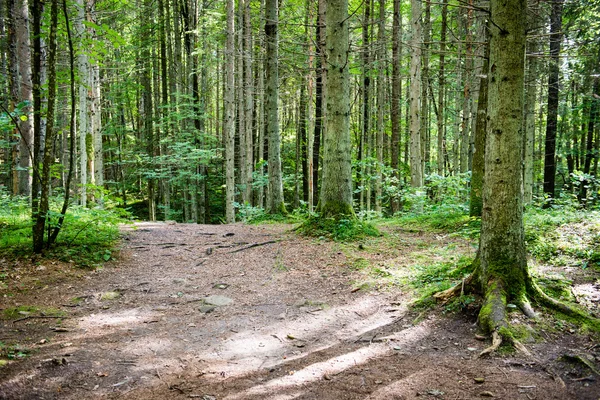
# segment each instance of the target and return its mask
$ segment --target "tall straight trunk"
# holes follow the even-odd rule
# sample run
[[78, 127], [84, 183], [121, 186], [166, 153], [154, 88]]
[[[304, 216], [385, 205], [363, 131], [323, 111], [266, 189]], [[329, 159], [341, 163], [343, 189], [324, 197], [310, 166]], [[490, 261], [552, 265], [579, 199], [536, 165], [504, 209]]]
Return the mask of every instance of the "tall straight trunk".
[[386, 108], [385, 101], [385, 88], [386, 84], [385, 69], [386, 54], [385, 31], [385, 0], [379, 0], [379, 12], [377, 53], [378, 57], [378, 61], [377, 68], [378, 72], [377, 81], [377, 144], [376, 148], [377, 164], [377, 169], [375, 197], [375, 211], [381, 214], [382, 210], [383, 165], [384, 134], [385, 130], [384, 119], [384, 113]]
[[19, 102], [26, 102], [22, 108], [21, 113], [28, 118], [19, 120], [19, 125], [20, 137], [19, 141], [18, 184], [18, 194], [24, 196], [31, 196], [31, 179], [30, 174], [32, 166], [32, 145], [33, 141], [32, 108], [33, 97], [32, 88], [33, 87], [32, 80], [29, 21], [28, 0], [16, 0], [16, 15], [14, 16], [15, 24], [15, 31], [17, 51], [18, 67], [20, 78]]
[[[35, 222], [40, 216], [41, 173], [39, 166], [41, 162], [40, 151], [42, 146], [43, 134], [42, 120], [41, 116], [42, 108], [41, 78], [42, 66], [42, 51], [41, 32], [42, 18], [44, 3], [40, 0], [32, 0], [33, 2], [31, 9], [32, 25], [33, 56], [32, 65], [32, 74], [33, 120], [34, 131], [33, 140], [33, 157], [32, 198], [32, 218]], [[34, 248], [38, 253], [43, 245], [43, 226], [41, 232], [34, 230], [33, 234]], [[36, 241], [39, 247], [36, 249]]]
[[445, 84], [445, 59], [446, 45], [447, 23], [448, 0], [442, 0], [442, 12], [441, 29], [439, 47], [440, 50], [439, 63], [438, 88], [439, 86], [438, 101], [437, 128], [437, 174], [443, 177], [445, 169], [445, 132], [446, 128], [445, 119], [445, 95], [446, 91]]
[[[488, 78], [489, 70], [489, 44], [485, 44], [483, 63], [480, 81], [477, 108], [475, 128], [475, 142], [472, 166], [472, 170], [470, 200], [470, 208], [469, 212], [470, 216], [482, 216], [483, 199], [482, 195], [485, 164], [485, 150], [487, 131], [488, 101], [488, 86], [489, 82]], [[482, 36], [483, 42], [488, 42], [488, 26], [484, 27]]]
[[350, 107], [350, 92], [348, 60], [349, 54], [348, 0], [339, 0], [328, 4], [326, 16], [326, 24], [328, 28], [326, 40], [327, 89], [327, 108], [326, 133], [324, 145], [323, 178], [320, 205], [320, 213], [323, 218], [331, 217], [337, 219], [354, 216], [352, 201], [353, 194], [352, 187], [351, 153], [352, 153], [349, 127]]
[[[16, 21], [14, 17], [17, 13], [15, 7], [15, 0], [7, 0], [6, 9], [8, 16], [7, 21], [7, 44], [8, 60], [9, 82], [9, 97], [11, 100], [10, 111], [14, 111], [20, 96], [19, 90], [20, 80], [19, 75], [17, 42], [16, 38], [15, 27]], [[18, 194], [18, 171], [16, 167], [18, 160], [18, 145], [12, 145], [10, 149], [6, 149], [6, 155], [4, 159], [6, 164], [10, 169], [10, 173], [8, 179], [8, 185], [12, 194]], [[20, 130], [16, 126], [13, 131], [7, 131], [5, 139], [8, 144], [11, 140], [11, 135], [18, 135]]]
[[551, 199], [555, 197], [556, 154], [556, 142], [559, 96], [559, 60], [562, 37], [562, 20], [563, 0], [554, 0], [552, 4], [550, 40], [550, 57], [548, 79], [548, 93], [547, 114], [545, 144], [544, 167], [544, 193]]
[[245, 98], [246, 92], [245, 87], [247, 83], [245, 80], [244, 59], [244, 7], [243, 0], [238, 0], [237, 5], [237, 23], [238, 27], [236, 35], [237, 40], [236, 63], [236, 74], [238, 83], [236, 88], [237, 118], [236, 142], [237, 146], [236, 152], [237, 154], [237, 181], [242, 189], [239, 194], [240, 198], [239, 202], [243, 204], [250, 201], [246, 196], [247, 193], [245, 188], [246, 174], [246, 136], [245, 128], [246, 124], [245, 117]]
[[307, 78], [308, 94], [307, 108], [308, 120], [307, 155], [307, 169], [306, 173], [307, 179], [307, 192], [308, 211], [313, 212], [314, 202], [313, 167], [313, 146], [315, 130], [315, 123], [313, 109], [314, 77], [313, 73], [314, 61], [315, 56], [313, 55], [314, 51], [313, 42], [311, 39], [312, 32], [308, 22], [313, 20], [314, 16], [312, 12], [311, 0], [306, 0], [307, 8], [305, 30], [306, 28], [306, 37], [308, 49], [308, 74]]
[[422, 43], [421, 22], [421, 0], [411, 0], [411, 26], [412, 30], [411, 45], [410, 82], [410, 157], [411, 179], [411, 187], [416, 188], [423, 186], [424, 182], [422, 163], [421, 137], [420, 133], [421, 103], [421, 47]]
[[321, 153], [321, 143], [326, 133], [325, 127], [326, 115], [326, 111], [324, 105], [324, 101], [326, 98], [325, 88], [326, 80], [326, 65], [324, 61], [325, 55], [326, 22], [325, 19], [327, 5], [326, 0], [318, 0], [318, 7], [315, 36], [316, 44], [316, 63], [315, 68], [316, 72], [315, 115], [315, 126], [313, 138], [313, 185], [314, 205], [316, 206], [318, 201], [319, 177], [319, 173]]
[[[153, 165], [154, 161], [154, 127], [153, 120], [154, 116], [153, 105], [152, 78], [152, 67], [150, 47], [152, 42], [151, 30], [151, 26], [145, 26], [141, 36], [142, 45], [141, 58], [142, 68], [140, 80], [141, 86], [143, 90], [142, 96], [143, 108], [143, 121], [144, 137], [146, 145], [146, 151]], [[148, 217], [150, 221], [156, 220], [155, 187], [155, 179], [149, 178], [147, 184], [148, 212]], [[145, 21], [150, 24], [152, 12], [151, 8], [152, 6], [151, 0], [144, 0], [142, 13]]]
[[463, 77], [462, 115], [460, 128], [460, 173], [466, 173], [469, 169], [470, 135], [470, 114], [471, 88], [471, 84], [473, 65], [472, 42], [471, 28], [472, 20], [472, 7], [466, 11], [466, 16], [460, 20], [464, 22], [465, 38], [465, 57]]
[[80, 198], [80, 203], [82, 207], [86, 207], [87, 203], [87, 151], [86, 140], [88, 121], [88, 105], [87, 88], [89, 84], [89, 69], [87, 55], [83, 49], [84, 47], [83, 40], [87, 32], [84, 28], [83, 24], [86, 18], [86, 9], [85, 0], [78, 0], [77, 3], [78, 14], [75, 23], [75, 29], [76, 37], [80, 37], [80, 50], [77, 56], [77, 67], [79, 76], [78, 99], [79, 108], [78, 117], [78, 129], [80, 160], [79, 168]]
[[538, 62], [537, 52], [538, 50], [538, 42], [531, 40], [528, 44], [527, 71], [525, 94], [524, 119], [525, 140], [524, 149], [524, 169], [523, 173], [524, 199], [525, 204], [531, 203], [533, 199], [534, 157], [535, 133], [535, 109], [537, 94]]
[[46, 128], [45, 142], [42, 160], [42, 169], [40, 177], [40, 187], [41, 191], [39, 199], [39, 206], [34, 214], [33, 239], [33, 247], [34, 253], [42, 253], [44, 246], [44, 237], [46, 224], [48, 223], [50, 186], [51, 176], [50, 172], [54, 157], [53, 152], [53, 146], [55, 137], [54, 128], [55, 105], [56, 93], [56, 55], [57, 51], [56, 36], [58, 21], [58, 0], [52, 0], [51, 4], [50, 27], [50, 31], [48, 39], [48, 62], [47, 66], [48, 76], [48, 89], [47, 98], [48, 102], [46, 114], [47, 121]]
[[367, 165], [367, 161], [370, 157], [369, 150], [369, 142], [371, 130], [371, 107], [370, 102], [371, 98], [370, 61], [370, 37], [369, 30], [371, 22], [371, 9], [372, 1], [368, 0], [363, 3], [364, 7], [364, 13], [362, 31], [362, 126], [361, 137], [359, 147], [359, 160], [361, 163], [361, 175], [360, 210], [370, 209], [368, 204], [370, 203], [369, 190], [370, 183], [368, 180], [369, 169]]
[[234, 207], [235, 195], [235, 156], [234, 152], [235, 146], [235, 130], [234, 119], [235, 105], [234, 101], [235, 97], [234, 74], [235, 57], [234, 52], [234, 0], [227, 0], [227, 25], [226, 52], [225, 56], [226, 62], [226, 72], [224, 102], [224, 121], [223, 132], [225, 141], [226, 165], [226, 223], [235, 223], [235, 211]]
[[[393, 17], [392, 40], [392, 83], [391, 106], [391, 125], [392, 129], [391, 146], [391, 165], [393, 177], [397, 180], [399, 179], [399, 163], [400, 147], [401, 125], [401, 111], [400, 98], [402, 94], [401, 87], [401, 65], [400, 61], [401, 57], [401, 38], [400, 33], [402, 21], [402, 16], [400, 8], [401, 0], [393, 0]], [[400, 206], [399, 201], [396, 197], [392, 197], [391, 202], [391, 207], [392, 213], [398, 212]], [[395, 185], [399, 185], [398, 181]]]
[[422, 165], [421, 169], [423, 174], [428, 173], [428, 167], [430, 160], [429, 113], [429, 61], [429, 49], [431, 37], [431, 7], [429, 1], [425, 1], [425, 9], [422, 18], [422, 36], [423, 40], [421, 56], [422, 57], [421, 72], [421, 99], [420, 122], [421, 149]]
[[299, 180], [297, 192], [302, 191], [302, 196], [297, 195], [303, 199], [303, 201], [307, 201], [308, 195], [307, 164], [307, 115], [306, 110], [307, 106], [306, 85], [305, 83], [306, 79], [301, 79], [300, 96], [298, 107], [298, 128], [297, 139], [298, 143], [297, 154], [297, 166], [296, 179]]
[[481, 269], [480, 280], [481, 287], [487, 298], [478, 319], [482, 328], [497, 335], [499, 329], [507, 326], [505, 307], [507, 303], [517, 304], [526, 310], [526, 286], [529, 276], [527, 266], [523, 224], [522, 180], [523, 140], [522, 130], [526, 16], [526, 0], [491, 0], [490, 47], [490, 75], [487, 136], [485, 155], [485, 184], [483, 192], [483, 211], [479, 252]]
[[594, 82], [592, 86], [592, 93], [590, 97], [589, 113], [587, 130], [585, 158], [583, 170], [584, 174], [590, 174], [592, 160], [599, 156], [594, 152], [595, 148], [594, 143], [595, 125], [598, 119], [599, 112], [600, 80], [598, 76], [600, 73], [600, 40], [598, 43], [599, 46], [596, 61], [596, 66], [594, 76]]
[[253, 102], [254, 94], [252, 70], [253, 52], [252, 28], [250, 10], [250, 0], [245, 0], [244, 11], [244, 79], [245, 83], [244, 87], [245, 97], [245, 133], [246, 155], [245, 159], [246, 163], [245, 170], [246, 174], [245, 179], [245, 183], [246, 191], [245, 196], [248, 202], [252, 204], [252, 188], [254, 164], [253, 157], [253, 123], [252, 119], [254, 106]]
[[279, 94], [278, 89], [279, 80], [278, 75], [278, 0], [267, 0], [265, 4], [265, 33], [266, 45], [265, 62], [266, 84], [265, 90], [266, 94], [265, 112], [266, 116], [266, 133], [268, 137], [268, 157], [269, 193], [268, 212], [271, 214], [286, 214], [283, 193], [283, 185], [281, 161], [281, 139], [279, 130], [278, 103]]
[[[100, 190], [96, 191], [99, 195], [97, 201], [99, 205], [102, 205], [103, 199], [102, 189], [104, 185], [104, 172], [103, 151], [102, 128], [101, 115], [102, 117], [101, 104], [101, 91], [100, 70], [99, 61], [94, 61], [90, 67], [90, 86], [89, 91], [91, 95], [89, 104], [90, 108], [91, 125], [92, 127], [91, 132], [93, 144], [93, 171], [94, 183]], [[97, 20], [94, 1], [89, 4], [89, 18], [92, 23], [97, 24]], [[97, 41], [98, 39], [95, 30], [91, 30], [91, 39]]]

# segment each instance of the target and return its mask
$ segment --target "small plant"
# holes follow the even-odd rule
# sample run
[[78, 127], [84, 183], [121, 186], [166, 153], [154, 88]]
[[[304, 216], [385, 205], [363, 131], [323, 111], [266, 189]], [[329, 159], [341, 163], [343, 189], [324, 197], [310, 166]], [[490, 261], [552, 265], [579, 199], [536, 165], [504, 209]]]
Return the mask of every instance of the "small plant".
[[307, 220], [297, 228], [297, 231], [303, 235], [315, 237], [325, 237], [330, 238], [336, 241], [355, 241], [369, 236], [373, 237], [380, 236], [380, 233], [374, 225], [354, 218], [341, 219], [327, 218], [321, 218], [318, 216], [313, 216]]

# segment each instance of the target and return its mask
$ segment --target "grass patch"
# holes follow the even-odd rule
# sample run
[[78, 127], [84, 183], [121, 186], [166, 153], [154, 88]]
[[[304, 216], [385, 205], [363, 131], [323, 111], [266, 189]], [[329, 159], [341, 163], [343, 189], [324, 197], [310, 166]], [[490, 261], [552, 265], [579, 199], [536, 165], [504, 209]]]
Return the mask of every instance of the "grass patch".
[[355, 241], [369, 237], [376, 237], [381, 235], [378, 229], [372, 224], [356, 219], [343, 219], [337, 220], [333, 218], [322, 218], [315, 216], [308, 219], [296, 229], [302, 235], [314, 237], [326, 237], [336, 241]]
[[14, 320], [26, 317], [30, 315], [39, 315], [46, 316], [61, 317], [66, 315], [64, 311], [58, 309], [47, 307], [49, 308], [42, 308], [35, 306], [23, 305], [21, 306], [8, 308], [3, 311], [3, 318], [9, 320]]
[[[26, 358], [31, 352], [31, 350], [24, 347], [18, 344], [7, 344], [0, 341], [0, 357], [5, 358], [9, 360], [16, 360]], [[0, 366], [1, 366], [6, 363], [1, 363]]]

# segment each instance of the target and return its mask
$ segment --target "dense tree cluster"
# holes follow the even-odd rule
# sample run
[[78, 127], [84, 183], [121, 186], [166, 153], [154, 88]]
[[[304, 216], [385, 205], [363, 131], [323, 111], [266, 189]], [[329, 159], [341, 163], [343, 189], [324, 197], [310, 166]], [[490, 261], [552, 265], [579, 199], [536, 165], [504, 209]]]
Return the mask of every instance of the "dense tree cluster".
[[[107, 201], [142, 207], [148, 218], [200, 222], [234, 221], [239, 214], [256, 208], [277, 214], [300, 208], [313, 210], [340, 195], [351, 208], [342, 211], [391, 214], [401, 210], [407, 194], [442, 176], [463, 176], [471, 182], [471, 214], [480, 215], [487, 108], [489, 31], [497, 24], [490, 16], [489, 2], [481, 0], [378, 0], [350, 0], [341, 22], [332, 22], [339, 2], [286, 0], [165, 0], [132, 2], [112, 0], [3, 0], [0, 6], [0, 106], [0, 187], [8, 193], [32, 197], [35, 212], [44, 219], [48, 195], [67, 193], [82, 206], [102, 205]], [[522, 174], [525, 203], [546, 197], [547, 205], [564, 194], [576, 196], [583, 206], [597, 200], [600, 35], [598, 2], [586, 0], [533, 0], [527, 5]], [[347, 43], [338, 34], [347, 32]]]

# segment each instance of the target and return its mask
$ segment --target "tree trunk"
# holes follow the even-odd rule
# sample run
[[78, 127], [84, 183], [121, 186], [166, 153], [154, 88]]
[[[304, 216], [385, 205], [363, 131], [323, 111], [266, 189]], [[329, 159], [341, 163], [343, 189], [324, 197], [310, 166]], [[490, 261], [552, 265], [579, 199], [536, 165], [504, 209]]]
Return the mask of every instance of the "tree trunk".
[[16, 0], [15, 31], [18, 59], [18, 67], [20, 78], [20, 91], [19, 102], [28, 102], [21, 108], [21, 114], [28, 118], [19, 120], [20, 139], [19, 140], [18, 185], [18, 194], [24, 196], [31, 196], [31, 178], [30, 174], [32, 166], [32, 145], [33, 141], [32, 108], [33, 97], [32, 90], [32, 78], [31, 61], [28, 0]]
[[447, 0], [442, 0], [442, 15], [440, 39], [439, 73], [438, 82], [439, 91], [438, 96], [437, 132], [437, 174], [443, 177], [445, 169], [445, 131], [446, 127], [445, 122], [445, 95], [446, 91], [445, 84], [445, 56], [446, 48], [447, 14], [448, 4]]
[[353, 197], [352, 186], [351, 154], [352, 152], [349, 127], [350, 106], [349, 91], [349, 74], [348, 61], [349, 53], [348, 0], [331, 1], [327, 6], [326, 23], [328, 30], [326, 41], [327, 87], [327, 109], [326, 132], [324, 147], [323, 176], [320, 205], [321, 218], [331, 217], [337, 219], [354, 216], [352, 204]]
[[[395, 185], [399, 186], [399, 164], [401, 127], [401, 111], [400, 98], [402, 94], [401, 81], [401, 38], [400, 33], [402, 21], [402, 16], [400, 8], [401, 0], [394, 0], [393, 7], [392, 50], [392, 83], [391, 106], [391, 122], [392, 126], [391, 149], [391, 165], [393, 177], [395, 178]], [[394, 215], [400, 208], [399, 199], [394, 195], [391, 200], [391, 210]]]
[[46, 114], [47, 121], [42, 163], [42, 169], [40, 177], [40, 185], [41, 191], [39, 199], [39, 206], [35, 211], [34, 215], [33, 238], [33, 249], [35, 253], [41, 253], [44, 248], [44, 240], [45, 228], [48, 221], [50, 187], [51, 175], [51, 167], [53, 163], [53, 146], [55, 137], [54, 130], [54, 119], [56, 92], [56, 58], [57, 48], [56, 39], [58, 20], [58, 7], [57, 0], [52, 0], [51, 4], [50, 27], [50, 31], [48, 41], [48, 62], [47, 66], [48, 76], [48, 102]]
[[375, 210], [378, 214], [382, 212], [382, 198], [383, 176], [383, 159], [384, 137], [385, 128], [384, 121], [384, 114], [386, 109], [385, 98], [385, 88], [386, 84], [385, 69], [386, 55], [385, 32], [385, 0], [379, 0], [379, 12], [377, 53], [378, 59], [377, 70], [378, 68], [377, 85], [377, 140], [376, 153], [377, 159], [375, 201]]
[[[483, 203], [482, 194], [484, 183], [485, 161], [484, 157], [486, 141], [488, 106], [488, 98], [489, 50], [489, 43], [485, 46], [482, 70], [480, 81], [477, 109], [475, 131], [475, 147], [473, 156], [470, 198], [470, 205], [469, 216], [481, 216]], [[488, 43], [488, 37], [489, 25], [483, 29], [483, 41]]]
[[250, 1], [246, 0], [244, 8], [244, 34], [245, 38], [244, 43], [245, 48], [244, 51], [244, 76], [245, 83], [244, 87], [245, 95], [245, 128], [246, 158], [245, 156], [246, 163], [245, 170], [246, 174], [245, 179], [245, 186], [246, 190], [245, 197], [248, 203], [252, 204], [252, 188], [254, 164], [253, 155], [253, 113], [254, 105], [253, 98], [254, 94], [252, 70], [252, 63], [253, 59], [252, 54], [253, 47], [252, 34], [252, 28], [250, 12]]
[[326, 23], [325, 18], [327, 5], [326, 0], [318, 0], [318, 12], [316, 26], [316, 64], [315, 68], [316, 72], [315, 126], [313, 138], [313, 187], [314, 205], [316, 206], [318, 201], [319, 185], [319, 173], [321, 153], [321, 143], [324, 138], [326, 132], [325, 127], [326, 110], [324, 108], [324, 101], [326, 98], [325, 88], [326, 82], [326, 65], [324, 61], [325, 55], [325, 51]]
[[421, 96], [421, 48], [422, 42], [421, 25], [420, 21], [421, 17], [421, 0], [411, 0], [411, 25], [412, 29], [411, 46], [410, 80], [410, 157], [411, 179], [411, 186], [414, 188], [422, 187], [424, 183], [422, 164], [422, 157], [420, 128]]
[[235, 195], [235, 156], [234, 152], [235, 146], [235, 129], [234, 120], [235, 104], [234, 67], [235, 63], [234, 46], [234, 0], [227, 0], [227, 28], [226, 51], [226, 76], [224, 100], [224, 130], [226, 161], [226, 223], [235, 223], [235, 211], [234, 207]]
[[268, 137], [268, 155], [269, 195], [268, 212], [271, 214], [286, 214], [283, 193], [283, 187], [281, 161], [281, 139], [279, 130], [278, 109], [278, 97], [279, 99], [278, 86], [279, 82], [278, 73], [278, 0], [267, 0], [265, 4], [265, 30], [266, 48], [265, 61], [266, 83], [266, 102], [265, 106], [266, 120], [266, 133]]
[[526, 2], [522, 0], [491, 0], [491, 23], [488, 123], [485, 156], [485, 184], [483, 192], [483, 207], [479, 254], [481, 265], [481, 286], [486, 295], [486, 300], [479, 315], [480, 325], [488, 331], [494, 332], [506, 325], [506, 301], [523, 306], [526, 301], [526, 283], [528, 275], [522, 215], [523, 211], [522, 182], [523, 138], [522, 133], [523, 109], [524, 67], [526, 17]]
[[531, 203], [533, 199], [534, 157], [535, 133], [535, 109], [537, 94], [538, 64], [537, 49], [538, 51], [538, 43], [532, 40], [528, 44], [528, 52], [530, 56], [526, 59], [528, 67], [525, 94], [524, 129], [525, 130], [524, 165], [524, 172], [523, 176], [524, 182], [524, 203], [527, 204]]
[[544, 170], [544, 193], [552, 200], [555, 196], [556, 154], [556, 141], [559, 95], [559, 60], [562, 36], [562, 18], [563, 0], [555, 0], [552, 4], [550, 43], [550, 57], [548, 81], [548, 97], [545, 145]]

